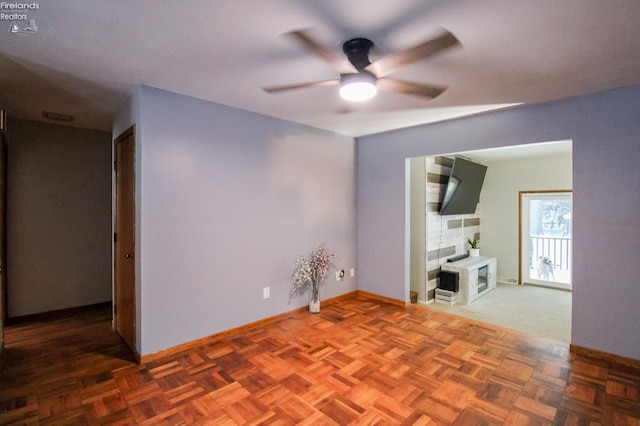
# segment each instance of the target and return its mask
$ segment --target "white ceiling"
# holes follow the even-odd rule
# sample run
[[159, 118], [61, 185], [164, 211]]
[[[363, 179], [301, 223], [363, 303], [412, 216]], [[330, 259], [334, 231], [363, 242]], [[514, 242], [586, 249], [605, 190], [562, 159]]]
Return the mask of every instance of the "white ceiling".
[[[0, 105], [13, 117], [42, 121], [42, 110], [75, 115], [71, 125], [111, 131], [112, 116], [134, 85], [143, 84], [352, 136], [360, 136], [525, 103], [536, 103], [640, 83], [640, 0], [292, 0], [59, 0], [38, 2], [38, 9], [25, 12], [39, 26], [36, 34], [9, 35], [10, 21], [0, 21]], [[447, 91], [430, 101], [407, 95], [380, 93], [372, 102], [352, 113], [338, 114], [337, 87], [317, 87], [274, 95], [263, 92], [260, 87], [338, 78], [334, 70], [319, 59], [280, 35], [289, 31], [313, 27], [320, 39], [340, 52], [342, 42], [355, 36], [368, 37], [376, 43], [376, 55], [406, 49], [432, 36], [443, 27], [452, 32], [463, 44], [425, 61], [407, 66], [393, 75], [404, 80], [450, 86]]]
[[453, 153], [451, 154], [459, 155], [470, 159], [480, 163], [484, 163], [496, 161], [502, 161], [534, 157], [568, 155], [572, 153], [572, 140], [563, 140], [561, 141], [553, 141], [522, 145], [517, 145], [470, 151]]

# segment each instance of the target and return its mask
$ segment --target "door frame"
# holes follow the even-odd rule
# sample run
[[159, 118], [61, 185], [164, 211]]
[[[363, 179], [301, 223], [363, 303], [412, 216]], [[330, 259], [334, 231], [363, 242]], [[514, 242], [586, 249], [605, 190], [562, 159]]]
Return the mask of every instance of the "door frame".
[[[119, 143], [131, 136], [133, 146], [131, 152], [132, 158], [130, 159], [132, 165], [131, 176], [133, 180], [132, 187], [132, 201], [133, 205], [131, 213], [132, 217], [134, 233], [133, 238], [133, 251], [135, 254], [135, 233], [136, 223], [135, 219], [136, 215], [135, 194], [135, 177], [136, 151], [135, 124], [134, 124], [115, 138], [113, 145], [113, 161], [114, 165], [113, 170], [113, 232], [112, 261], [113, 283], [113, 301], [112, 324], [113, 329], [122, 337], [119, 332], [118, 325], [119, 320], [117, 310], [119, 290], [118, 275], [118, 268], [123, 264], [117, 260], [117, 239], [116, 235], [119, 213], [117, 202], [118, 196], [118, 168], [120, 167], [117, 163], [117, 148]], [[127, 342], [123, 337], [123, 341], [129, 346], [139, 363], [141, 358], [136, 348], [137, 335], [136, 318], [136, 296], [135, 263], [134, 265], [134, 273], [131, 291], [133, 296], [131, 324], [132, 342]], [[135, 255], [131, 261], [135, 262]]]
[[[564, 190], [541, 190], [519, 191], [518, 208], [518, 279], [518, 285], [523, 285], [523, 272], [522, 268], [523, 244], [523, 240], [524, 236], [522, 231], [523, 227], [523, 200], [526, 195], [544, 194], [565, 193], [573, 194], [573, 189], [566, 189]], [[570, 290], [573, 284], [570, 284], [568, 289]], [[555, 286], [552, 288], [560, 288]]]

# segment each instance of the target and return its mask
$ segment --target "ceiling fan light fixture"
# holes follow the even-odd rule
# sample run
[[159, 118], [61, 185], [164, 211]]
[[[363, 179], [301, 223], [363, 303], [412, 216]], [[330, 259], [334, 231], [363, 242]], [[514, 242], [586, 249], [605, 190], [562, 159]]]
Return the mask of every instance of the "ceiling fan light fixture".
[[360, 102], [368, 100], [374, 97], [377, 93], [376, 78], [373, 74], [365, 71], [362, 71], [356, 74], [344, 74], [341, 76], [340, 89], [339, 93], [342, 99], [354, 102]]

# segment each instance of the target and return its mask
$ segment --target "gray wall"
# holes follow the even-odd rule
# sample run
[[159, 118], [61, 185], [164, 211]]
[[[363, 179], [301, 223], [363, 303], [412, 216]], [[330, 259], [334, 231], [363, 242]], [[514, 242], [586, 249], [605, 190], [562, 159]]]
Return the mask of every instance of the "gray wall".
[[578, 345], [633, 358], [640, 359], [640, 345], [637, 338], [640, 333], [640, 290], [637, 267], [640, 262], [640, 239], [629, 234], [629, 230], [640, 229], [640, 167], [640, 85], [543, 104], [527, 106], [456, 120], [360, 138], [357, 153], [359, 289], [406, 301], [409, 291], [409, 273], [405, 259], [409, 251], [408, 225], [405, 219], [405, 158], [494, 147], [573, 139], [574, 279], [572, 326], [572, 343]]
[[[138, 212], [137, 263], [139, 270], [139, 331], [138, 350], [143, 355], [298, 308], [309, 303], [306, 295], [290, 297], [289, 290], [296, 255], [305, 255], [324, 241], [337, 254], [336, 267], [347, 270], [355, 266], [355, 142], [351, 138], [148, 87], [141, 87], [117, 115], [115, 135], [137, 119]], [[321, 289], [323, 299], [354, 291], [358, 286], [348, 273], [342, 282], [336, 282], [332, 272]], [[262, 288], [271, 288], [271, 299], [262, 300]]]
[[8, 149], [8, 316], [14, 317], [98, 303], [111, 300], [111, 148], [111, 137], [110, 133], [21, 120], [9, 120], [7, 127]]

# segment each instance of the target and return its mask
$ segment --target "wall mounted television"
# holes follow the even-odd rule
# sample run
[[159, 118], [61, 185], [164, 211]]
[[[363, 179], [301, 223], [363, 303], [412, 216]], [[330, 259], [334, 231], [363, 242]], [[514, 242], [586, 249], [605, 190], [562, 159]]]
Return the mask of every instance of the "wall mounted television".
[[470, 214], [475, 213], [487, 168], [486, 166], [470, 161], [460, 157], [455, 157], [451, 172], [441, 207], [439, 213], [443, 215]]

